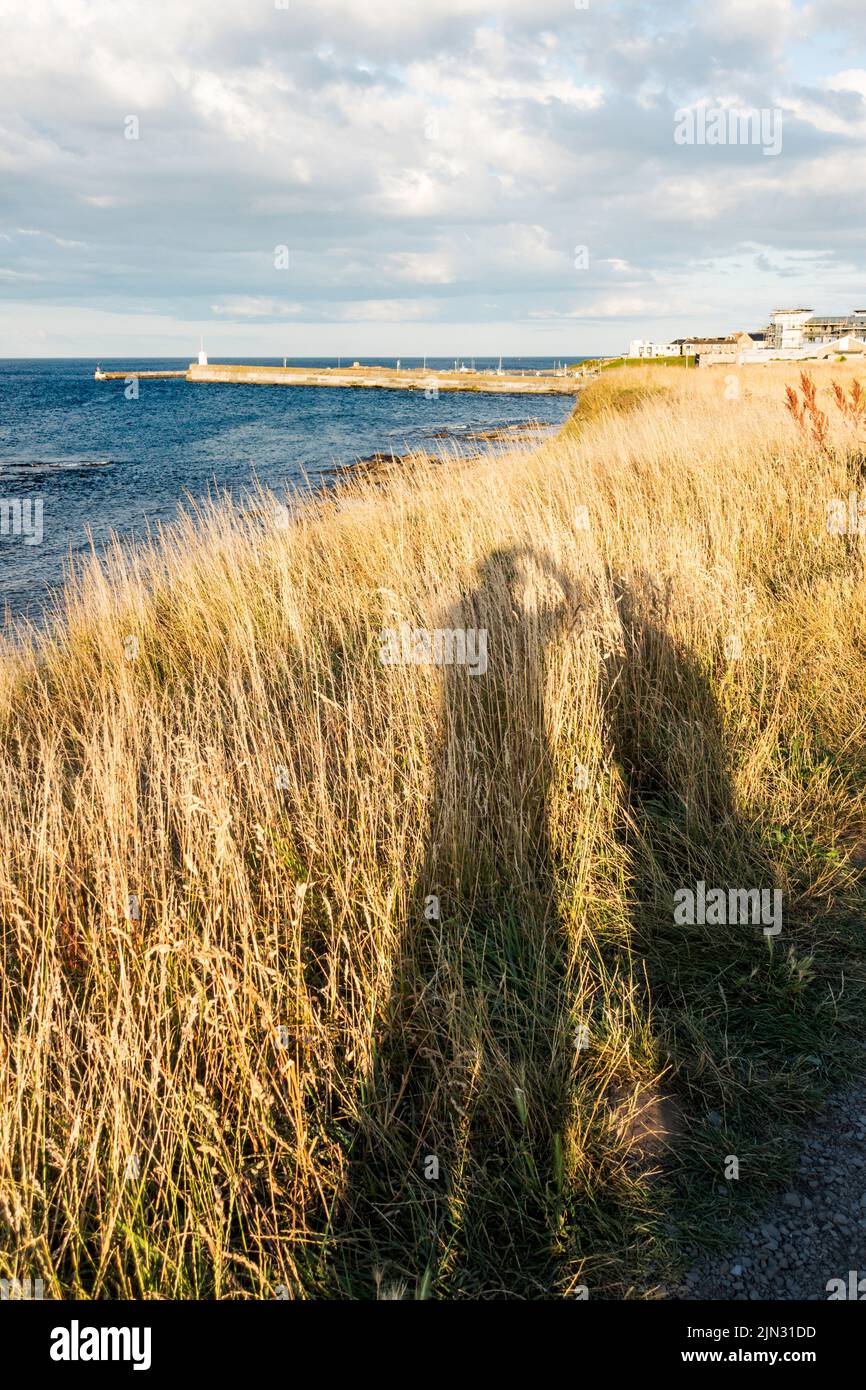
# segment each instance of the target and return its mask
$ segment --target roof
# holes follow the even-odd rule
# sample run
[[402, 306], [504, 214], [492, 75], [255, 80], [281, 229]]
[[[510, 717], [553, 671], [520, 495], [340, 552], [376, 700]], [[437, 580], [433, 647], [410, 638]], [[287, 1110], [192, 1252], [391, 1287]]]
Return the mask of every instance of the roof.
[[835, 353], [866, 353], [866, 342], [851, 335], [846, 335], [835, 342], [823, 345], [818, 350], [818, 356], [829, 356]]

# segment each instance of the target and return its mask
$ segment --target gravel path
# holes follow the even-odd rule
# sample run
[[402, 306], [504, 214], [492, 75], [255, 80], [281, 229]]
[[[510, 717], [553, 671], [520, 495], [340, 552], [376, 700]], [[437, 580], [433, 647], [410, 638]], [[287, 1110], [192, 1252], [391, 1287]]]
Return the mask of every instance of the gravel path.
[[[790, 1187], [756, 1226], [743, 1232], [728, 1256], [705, 1256], [686, 1277], [684, 1284], [667, 1290], [667, 1298], [693, 1300], [827, 1300], [834, 1291], [837, 1297], [850, 1298], [852, 1286], [862, 1279], [862, 1288], [852, 1296], [866, 1299], [866, 1084], [861, 1084], [830, 1101], [803, 1142], [798, 1172]], [[830, 1280], [844, 1281], [844, 1293], [837, 1286], [827, 1287]]]

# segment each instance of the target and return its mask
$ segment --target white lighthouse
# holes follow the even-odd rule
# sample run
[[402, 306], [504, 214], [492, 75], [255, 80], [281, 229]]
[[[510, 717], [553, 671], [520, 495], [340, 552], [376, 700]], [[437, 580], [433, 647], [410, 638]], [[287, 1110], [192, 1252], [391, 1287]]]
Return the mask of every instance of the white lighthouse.
[[198, 365], [204, 366], [208, 364], [208, 358], [204, 348], [203, 339], [203, 335], [200, 336], [200, 350], [198, 354]]

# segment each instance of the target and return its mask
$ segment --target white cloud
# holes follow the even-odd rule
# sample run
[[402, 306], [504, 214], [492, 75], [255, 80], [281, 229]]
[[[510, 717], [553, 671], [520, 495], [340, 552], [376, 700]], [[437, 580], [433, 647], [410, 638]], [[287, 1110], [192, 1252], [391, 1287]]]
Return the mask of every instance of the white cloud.
[[456, 278], [454, 257], [445, 252], [423, 252], [402, 251], [391, 254], [387, 259], [387, 265], [393, 277], [398, 280], [409, 280], [423, 284], [453, 284]]
[[355, 301], [337, 307], [336, 317], [342, 320], [353, 322], [362, 322], [395, 323], [428, 320], [436, 317], [436, 306], [431, 301], [405, 298], [407, 299], [372, 299]]
[[533, 312], [532, 317], [545, 318], [558, 318], [570, 320], [629, 319], [637, 316], [658, 318], [677, 312], [668, 299], [660, 295], [654, 297], [621, 295], [614, 294], [600, 296], [574, 308], [560, 311], [550, 310]]
[[236, 318], [247, 318], [256, 317], [267, 318], [298, 314], [302, 312], [303, 305], [261, 296], [232, 296], [223, 301], [211, 304], [210, 309], [215, 315]]
[[703, 9], [700, 25], [704, 32], [718, 41], [729, 43], [745, 40], [779, 48], [790, 38], [798, 18], [792, 0], [761, 0], [760, 5], [751, 0], [714, 0]]
[[49, 232], [38, 229], [24, 228], [18, 228], [16, 233], [20, 236], [33, 237], [41, 237], [51, 241], [56, 245], [65, 248], [82, 248], [87, 244], [81, 241], [72, 240], [61, 238]]
[[[782, 285], [820, 304], [822, 294], [863, 300], [866, 280], [861, 251], [866, 153], [866, 69], [840, 65], [864, 28], [862, 0], [825, 0], [804, 8], [790, 0], [682, 0], [593, 0], [585, 13], [561, 0], [291, 0], [288, 9], [218, 0], [202, 5], [110, 0], [7, 0], [6, 42], [0, 52], [0, 147], [5, 233], [40, 231], [3, 242], [4, 291], [10, 340], [35, 317], [112, 333], [125, 321], [131, 347], [149, 332], [154, 343], [216, 321], [247, 348], [287, 317], [304, 327], [328, 325], [336, 348], [345, 323], [396, 328], [406, 353], [454, 325], [512, 322], [517, 333], [575, 332], [588, 316], [648, 333], [671, 312], [714, 315], [707, 332], [764, 316]], [[773, 160], [754, 150], [681, 148], [673, 143], [673, 111], [689, 103], [727, 99], [738, 105], [779, 105], [785, 110], [784, 151]], [[557, 340], [556, 350], [617, 348], [619, 340], [588, 338]], [[273, 247], [291, 247], [291, 270], [275, 270]], [[722, 295], [707, 290], [721, 265], [731, 275]], [[128, 114], [140, 116], [139, 140], [123, 137]], [[589, 247], [589, 269], [576, 270], [573, 247]], [[456, 351], [474, 348], [461, 328]]]
[[827, 82], [827, 87], [834, 92], [852, 92], [857, 93], [866, 100], [866, 69], [858, 68], [845, 70], [830, 77]]

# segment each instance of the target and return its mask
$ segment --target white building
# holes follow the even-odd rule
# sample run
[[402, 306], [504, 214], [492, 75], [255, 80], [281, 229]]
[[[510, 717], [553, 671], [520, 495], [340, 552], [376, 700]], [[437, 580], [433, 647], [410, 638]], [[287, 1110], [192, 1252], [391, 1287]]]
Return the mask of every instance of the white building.
[[779, 350], [800, 350], [804, 344], [804, 327], [812, 316], [812, 309], [789, 309], [774, 312], [771, 316], [770, 329], [773, 336], [770, 342], [765, 345]]
[[673, 343], [655, 343], [648, 340], [639, 340], [630, 340], [628, 354], [629, 358], [654, 358], [681, 355], [680, 347]]

